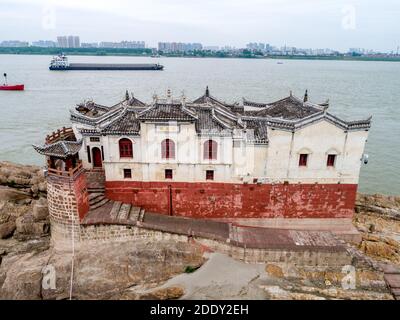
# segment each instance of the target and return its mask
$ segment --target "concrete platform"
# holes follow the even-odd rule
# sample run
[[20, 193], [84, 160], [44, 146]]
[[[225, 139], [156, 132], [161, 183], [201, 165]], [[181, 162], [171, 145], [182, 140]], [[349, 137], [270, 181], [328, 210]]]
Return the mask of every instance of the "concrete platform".
[[343, 240], [356, 244], [360, 243], [362, 239], [361, 235], [352, 223], [352, 219], [350, 218], [306, 218], [253, 218], [239, 219], [235, 218], [229, 219], [215, 219], [215, 221], [220, 221], [243, 226], [248, 226], [268, 228], [281, 229], [312, 231], [327, 231], [331, 232]]

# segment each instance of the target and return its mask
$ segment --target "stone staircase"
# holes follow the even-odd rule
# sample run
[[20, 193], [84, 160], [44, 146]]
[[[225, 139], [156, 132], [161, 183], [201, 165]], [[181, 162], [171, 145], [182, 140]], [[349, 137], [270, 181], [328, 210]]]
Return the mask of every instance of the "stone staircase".
[[136, 222], [140, 220], [140, 217], [143, 217], [144, 213], [144, 209], [140, 208], [141, 207], [132, 206], [131, 204], [123, 203], [119, 201], [114, 201], [113, 204], [110, 214], [111, 218], [115, 221], [117, 221], [121, 223], [125, 222], [129, 223], [130, 222]]
[[105, 189], [104, 185], [105, 183], [105, 175], [104, 170], [100, 169], [94, 169], [90, 170], [87, 170], [86, 173], [87, 187], [89, 194], [94, 193], [102, 193], [104, 194]]
[[96, 209], [104, 205], [108, 202], [109, 202], [109, 199], [105, 198], [104, 191], [102, 192], [95, 192], [91, 191], [93, 192], [89, 192], [89, 202], [90, 208], [91, 210]]
[[104, 194], [95, 192], [89, 194], [90, 209], [88, 213], [81, 223], [86, 224], [111, 224], [134, 225], [139, 221], [143, 221], [144, 213], [144, 209], [135, 206], [127, 203], [123, 203], [119, 201], [115, 201], [105, 198]]

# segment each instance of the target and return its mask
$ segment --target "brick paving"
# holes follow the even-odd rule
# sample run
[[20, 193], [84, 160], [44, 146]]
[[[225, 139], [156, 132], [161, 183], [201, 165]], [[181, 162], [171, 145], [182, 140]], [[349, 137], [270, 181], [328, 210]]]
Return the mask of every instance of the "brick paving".
[[384, 273], [384, 278], [386, 282], [387, 285], [391, 291], [393, 295], [396, 300], [400, 300], [400, 267], [393, 264], [387, 263], [380, 263], [379, 266], [382, 270]]

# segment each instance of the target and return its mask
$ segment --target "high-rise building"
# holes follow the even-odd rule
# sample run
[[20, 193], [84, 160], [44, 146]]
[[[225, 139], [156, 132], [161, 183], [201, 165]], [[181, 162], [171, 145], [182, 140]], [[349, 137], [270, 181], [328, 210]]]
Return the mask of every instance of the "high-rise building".
[[81, 43], [81, 47], [84, 48], [96, 48], [100, 45], [96, 42], [92, 43]]
[[61, 48], [67, 48], [68, 46], [68, 41], [66, 36], [58, 36], [57, 39], [57, 46]]
[[57, 40], [58, 47], [63, 48], [76, 48], [80, 47], [80, 41], [79, 36], [59, 36], [58, 35]]
[[1, 47], [28, 47], [29, 45], [29, 43], [25, 41], [14, 40], [10, 40], [8, 41], [2, 41], [0, 44]]
[[158, 50], [166, 53], [179, 52], [186, 52], [198, 50], [202, 50], [203, 48], [202, 44], [200, 43], [191, 43], [163, 42], [159, 42], [158, 45]]
[[99, 46], [103, 48], [121, 48], [140, 49], [144, 49], [145, 47], [145, 42], [143, 41], [123, 41], [119, 42], [101, 42]]
[[78, 36], [68, 36], [68, 47], [71, 48], [76, 48], [80, 47], [80, 40]]
[[36, 41], [32, 42], [32, 46], [39, 47], [55, 47], [57, 46], [56, 42], [49, 40], [38, 40], [40, 41]]

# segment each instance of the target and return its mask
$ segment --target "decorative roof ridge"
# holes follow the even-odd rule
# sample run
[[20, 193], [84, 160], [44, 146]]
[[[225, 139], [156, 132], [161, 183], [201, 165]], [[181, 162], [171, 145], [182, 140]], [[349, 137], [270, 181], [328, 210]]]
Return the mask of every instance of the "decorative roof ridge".
[[106, 111], [109, 111], [111, 107], [103, 105], [97, 103], [92, 100], [87, 100], [89, 101], [85, 101], [76, 104], [76, 107], [86, 107], [88, 103], [91, 104], [91, 107], [96, 107], [102, 109]]
[[148, 107], [143, 110], [139, 112], [138, 111], [137, 118], [138, 118], [143, 114], [152, 109], [156, 107], [157, 106], [157, 102], [155, 101], [151, 103]]
[[267, 103], [262, 103], [256, 102], [249, 100], [244, 97], [242, 97], [243, 103], [244, 105], [248, 106], [252, 106], [265, 109], [265, 108], [269, 106], [268, 105]]
[[82, 146], [82, 138], [77, 141], [66, 141], [64, 140], [58, 141], [54, 143], [46, 144], [42, 145], [32, 144], [32, 146], [38, 153], [43, 154], [49, 156], [55, 156], [60, 157], [60, 154], [58, 154], [50, 152], [46, 152], [46, 149], [56, 146], [61, 146], [61, 147], [65, 154], [61, 156], [65, 158], [70, 155], [74, 155], [78, 152], [80, 148], [78, 149], [74, 152], [70, 152], [65, 143], [67, 142], [67, 143], [71, 145]]
[[348, 129], [355, 129], [359, 128], [361, 129], [365, 128], [369, 128], [371, 123], [372, 118], [371, 114], [368, 118], [365, 119], [355, 120], [348, 121], [340, 118], [330, 113], [326, 112], [325, 114], [327, 119], [328, 118], [336, 122], [338, 122], [344, 126]]
[[218, 122], [219, 124], [228, 129], [233, 129], [233, 126], [231, 126], [218, 117], [215, 113], [216, 112], [213, 112], [214, 109], [212, 109], [212, 113], [210, 114], [212, 114], [212, 118]]
[[215, 110], [219, 113], [223, 115], [224, 116], [225, 116], [233, 121], [237, 121], [237, 115], [232, 113], [229, 111], [225, 109], [218, 106], [216, 108], [215, 106], [211, 108], [215, 109]]
[[193, 111], [188, 108], [187, 108], [185, 104], [182, 104], [181, 106], [181, 110], [186, 113], [188, 114], [197, 120], [198, 119], [198, 115]]
[[[122, 118], [126, 115], [128, 111], [128, 107], [124, 105], [123, 110], [117, 117], [115, 117], [112, 121], [105, 123], [102, 127], [101, 123], [99, 126], [100, 131], [102, 131], [114, 123]], [[134, 113], [135, 115], [135, 119], [136, 117], [136, 113]]]
[[95, 125], [100, 123], [104, 120], [109, 118], [113, 116], [124, 108], [125, 107], [121, 105], [120, 107], [112, 110], [111, 109], [107, 112], [100, 116], [94, 119], [94, 118], [86, 116], [80, 113], [75, 109], [70, 109], [71, 118], [73, 116], [76, 118], [84, 120]]

